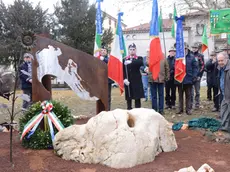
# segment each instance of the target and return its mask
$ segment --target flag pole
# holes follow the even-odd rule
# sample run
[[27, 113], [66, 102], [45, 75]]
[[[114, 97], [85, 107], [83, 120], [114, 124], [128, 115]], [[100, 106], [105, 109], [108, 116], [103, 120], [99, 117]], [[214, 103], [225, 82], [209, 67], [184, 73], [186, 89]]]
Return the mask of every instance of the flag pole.
[[[128, 65], [125, 65], [126, 77], [129, 82], [128, 72], [127, 67], [127, 66]], [[128, 92], [129, 97], [131, 97], [130, 90], [129, 84], [128, 86], [127, 84]]]
[[[165, 58], [167, 56], [166, 52], [166, 48], [165, 37], [164, 30], [163, 17], [162, 18], [162, 32], [163, 36], [164, 48]], [[160, 6], [161, 12], [162, 10]]]
[[[163, 38], [164, 46], [165, 58], [167, 56], [166, 53], [166, 45], [165, 41], [164, 28], [162, 26], [162, 30]], [[162, 21], [163, 21], [163, 20], [162, 19]]]
[[[125, 65], [125, 68], [126, 78], [129, 82], [128, 72], [127, 65]], [[129, 99], [131, 97], [130, 88], [130, 86], [128, 85], [126, 85], [128, 89], [128, 93]], [[120, 7], [120, 1], [118, 4], [118, 14], [121, 12]], [[117, 22], [117, 24], [118, 24], [118, 23]], [[124, 48], [125, 48], [125, 47], [124, 46]], [[123, 63], [123, 65], [124, 65], [124, 64]]]

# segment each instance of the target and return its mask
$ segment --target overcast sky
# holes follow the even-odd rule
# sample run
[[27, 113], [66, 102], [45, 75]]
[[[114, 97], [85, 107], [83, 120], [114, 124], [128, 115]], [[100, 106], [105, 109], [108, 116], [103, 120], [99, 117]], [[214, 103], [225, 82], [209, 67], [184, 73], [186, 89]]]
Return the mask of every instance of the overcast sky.
[[[151, 13], [152, 5], [151, 0], [146, 0], [146, 3], [142, 4], [132, 3], [133, 0], [128, 0], [131, 2], [127, 3], [124, 3], [124, 0], [104, 0], [102, 4], [102, 10], [106, 12], [116, 18], [117, 13], [119, 8], [120, 8], [123, 13], [124, 11], [123, 22], [129, 26], [130, 27], [145, 23], [150, 21], [151, 17]], [[158, 3], [159, 3], [159, 7], [162, 6], [163, 16], [163, 17], [167, 17], [168, 13], [172, 13], [173, 11], [173, 3], [177, 0], [159, 0]], [[46, 9], [49, 8], [49, 13], [53, 13], [53, 4], [55, 4], [61, 0], [29, 0], [35, 5], [40, 1], [41, 3], [42, 8]], [[4, 0], [2, 1], [6, 4], [11, 4], [15, 1], [13, 0]], [[89, 0], [91, 4], [92, 3], [93, 3], [97, 0]]]

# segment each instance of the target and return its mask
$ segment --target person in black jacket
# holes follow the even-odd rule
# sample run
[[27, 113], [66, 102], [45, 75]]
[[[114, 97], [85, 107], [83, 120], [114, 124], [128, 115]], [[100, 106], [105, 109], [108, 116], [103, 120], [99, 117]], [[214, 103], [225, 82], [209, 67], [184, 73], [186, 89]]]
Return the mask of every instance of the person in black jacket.
[[31, 54], [27, 53], [25, 53], [23, 57], [24, 57], [24, 62], [20, 65], [19, 70], [19, 76], [21, 83], [21, 88], [24, 94], [28, 95], [30, 97], [30, 101], [29, 102], [24, 100], [23, 101], [22, 109], [25, 110], [31, 105], [32, 99], [32, 65], [31, 61], [33, 57]]
[[218, 85], [219, 81], [219, 70], [217, 69], [218, 65], [217, 59], [216, 58], [216, 54], [215, 52], [211, 52], [210, 57], [210, 58], [206, 64], [205, 66], [208, 72], [209, 71], [210, 71], [209, 82], [210, 85], [212, 90], [213, 90], [213, 94], [214, 108], [213, 107], [212, 112], [218, 112], [219, 110], [219, 94], [218, 96], [219, 89]]
[[199, 48], [199, 45], [195, 43], [192, 47], [192, 51], [195, 58], [198, 64], [198, 68], [197, 79], [194, 83], [194, 86], [192, 88], [191, 105], [193, 108], [194, 96], [194, 89], [195, 91], [195, 109], [199, 109], [200, 107], [200, 85], [202, 76], [203, 76], [205, 64], [204, 63], [204, 56], [198, 52]]
[[166, 81], [166, 85], [165, 87], [166, 91], [166, 95], [165, 99], [166, 103], [166, 109], [171, 109], [169, 108], [175, 109], [176, 93], [176, 86], [174, 82], [175, 65], [175, 59], [176, 51], [175, 47], [171, 47], [169, 50], [169, 57], [168, 55], [167, 59], [169, 66], [169, 75], [170, 73], [169, 79], [170, 80]]
[[207, 99], [208, 101], [212, 101], [213, 94], [212, 93], [212, 83], [211, 85], [212, 79], [212, 71], [211, 70], [207, 70], [206, 66], [205, 69], [205, 70], [207, 74], [206, 76], [207, 76], [206, 80], [207, 86]]
[[144, 92], [143, 87], [140, 70], [140, 67], [143, 66], [143, 58], [139, 56], [136, 55], [136, 45], [133, 43], [128, 47], [129, 51], [129, 56], [125, 57], [123, 61], [123, 67], [125, 90], [125, 98], [127, 102], [127, 110], [132, 109], [132, 101], [134, 98], [135, 102], [135, 108], [139, 108], [141, 107], [141, 103], [140, 99], [143, 98], [144, 98]]
[[183, 111], [184, 107], [184, 93], [185, 91], [186, 105], [186, 113], [187, 115], [191, 115], [192, 114], [191, 109], [191, 95], [193, 83], [197, 80], [198, 66], [194, 56], [189, 49], [189, 46], [186, 42], [185, 44], [185, 54], [186, 70], [186, 74], [184, 79], [182, 83], [180, 83], [176, 81], [174, 82], [178, 85], [179, 99], [179, 110], [177, 113], [177, 114], [181, 114], [185, 111]]
[[[108, 64], [109, 59], [108, 54], [108, 50], [105, 45], [102, 45], [100, 52], [100, 56], [99, 58], [107, 64]], [[108, 78], [108, 110], [111, 110], [111, 92], [112, 84], [115, 82], [113, 81], [112, 80]]]

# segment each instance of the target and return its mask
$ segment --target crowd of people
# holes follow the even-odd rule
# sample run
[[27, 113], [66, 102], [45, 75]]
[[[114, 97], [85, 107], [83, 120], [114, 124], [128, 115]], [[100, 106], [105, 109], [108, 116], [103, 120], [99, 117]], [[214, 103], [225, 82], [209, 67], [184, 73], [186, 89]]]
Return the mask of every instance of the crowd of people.
[[[185, 98], [185, 111], [187, 115], [191, 115], [193, 110], [199, 110], [201, 106], [200, 94], [201, 79], [205, 71], [207, 74], [207, 97], [209, 101], [213, 100], [213, 107], [210, 107], [210, 111], [219, 113], [222, 123], [222, 130], [230, 131], [230, 65], [229, 58], [230, 50], [226, 47], [220, 49], [220, 50], [211, 52], [210, 56], [207, 62], [204, 61], [204, 55], [200, 53], [199, 45], [195, 43], [191, 47], [186, 43], [184, 43], [185, 51], [186, 73], [182, 83], [175, 80], [175, 70], [176, 52], [175, 45], [168, 50], [168, 55], [167, 57], [162, 53], [164, 57], [160, 63], [160, 70], [158, 78], [154, 81], [150, 70], [149, 72], [149, 49], [147, 49], [145, 57], [137, 56], [137, 48], [134, 43], [128, 46], [129, 55], [123, 59], [124, 87], [125, 85], [125, 98], [127, 102], [127, 109], [132, 109], [132, 100], [135, 100], [135, 108], [141, 108], [141, 100], [146, 101], [151, 100], [153, 109], [163, 115], [164, 115], [164, 109], [176, 109], [176, 96], [178, 91], [178, 109], [177, 114], [181, 114], [184, 113], [184, 96]], [[108, 56], [105, 46], [100, 50], [106, 53], [100, 56]], [[109, 100], [111, 100], [111, 89], [109, 89]]]
[[[213, 107], [210, 107], [210, 111], [214, 112], [218, 112], [222, 122], [222, 129], [230, 132], [230, 63], [229, 59], [230, 49], [225, 47], [218, 51], [211, 52], [208, 60], [205, 65], [204, 56], [199, 51], [199, 45], [193, 44], [190, 49], [188, 44], [184, 42], [186, 69], [186, 74], [182, 82], [175, 81], [175, 72], [176, 52], [175, 45], [168, 50], [168, 55], [167, 57], [162, 53], [164, 57], [160, 62], [160, 69], [158, 77], [154, 80], [149, 69], [149, 48], [146, 52], [146, 57], [137, 56], [137, 48], [134, 43], [128, 46], [129, 55], [123, 59], [124, 86], [125, 90], [125, 97], [127, 104], [127, 109], [132, 109], [132, 99], [135, 103], [135, 108], [141, 108], [141, 100], [146, 101], [151, 100], [152, 108], [164, 116], [164, 109], [176, 109], [176, 94], [178, 91], [178, 109], [177, 114], [181, 114], [184, 113], [184, 94], [185, 96], [185, 111], [187, 115], [191, 115], [193, 110], [199, 110], [201, 105], [200, 102], [200, 91], [201, 79], [204, 73], [207, 72], [207, 97], [209, 101], [213, 100]], [[24, 61], [20, 67], [20, 76], [23, 93], [29, 95], [30, 99], [32, 95], [31, 60], [31, 54], [27, 53], [24, 56]], [[109, 60], [108, 51], [106, 47], [102, 46], [99, 58], [107, 64]], [[108, 78], [108, 91], [109, 111], [111, 106], [111, 89], [114, 82]], [[27, 109], [30, 104], [24, 100], [23, 105], [23, 109]]]

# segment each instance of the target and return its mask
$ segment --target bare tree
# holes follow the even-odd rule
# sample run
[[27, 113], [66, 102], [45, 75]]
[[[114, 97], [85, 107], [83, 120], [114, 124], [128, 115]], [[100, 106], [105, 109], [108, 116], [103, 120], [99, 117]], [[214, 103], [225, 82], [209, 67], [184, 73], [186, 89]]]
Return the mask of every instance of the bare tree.
[[[160, 6], [162, 6], [162, 8], [171, 8], [175, 2], [178, 12], [182, 14], [189, 11], [196, 11], [207, 12], [211, 9], [215, 9], [228, 8], [230, 7], [230, 0], [179, 0], [181, 1], [175, 0], [158, 0], [159, 7]], [[152, 1], [153, 0], [122, 0], [121, 4], [128, 4], [129, 8], [132, 10], [143, 8], [147, 5], [151, 5]], [[121, 0], [117, 1], [120, 2]]]
[[182, 10], [188, 9], [193, 11], [194, 10], [203, 12], [207, 12], [211, 9], [217, 9], [226, 8], [230, 7], [230, 0], [181, 0], [181, 2], [177, 3], [177, 7], [178, 5], [181, 9]]

